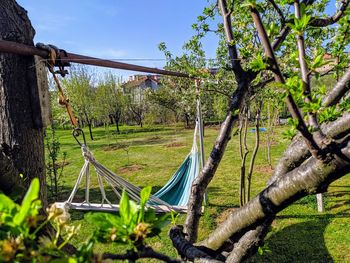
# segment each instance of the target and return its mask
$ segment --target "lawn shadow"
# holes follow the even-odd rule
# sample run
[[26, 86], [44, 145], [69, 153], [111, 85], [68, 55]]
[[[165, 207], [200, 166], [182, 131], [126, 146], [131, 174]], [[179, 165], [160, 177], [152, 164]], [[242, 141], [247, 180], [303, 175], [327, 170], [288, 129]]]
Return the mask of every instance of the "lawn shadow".
[[[272, 230], [271, 234], [267, 239], [261, 255], [257, 254], [245, 262], [280, 262], [289, 263], [306, 262], [310, 263], [315, 262], [327, 262], [331, 263], [334, 262], [326, 247], [324, 237], [324, 233], [327, 226], [333, 219], [328, 215], [324, 215], [314, 219], [286, 227], [276, 232]], [[311, 218], [309, 214], [307, 218]]]
[[[327, 200], [328, 200], [326, 204], [326, 210], [331, 210], [335, 209], [342, 208], [346, 207], [346, 210], [342, 209], [342, 212], [345, 212], [350, 211], [350, 191], [333, 191], [335, 192], [327, 193], [326, 196]], [[333, 198], [333, 197], [337, 199], [333, 199], [329, 200], [328, 198]]]

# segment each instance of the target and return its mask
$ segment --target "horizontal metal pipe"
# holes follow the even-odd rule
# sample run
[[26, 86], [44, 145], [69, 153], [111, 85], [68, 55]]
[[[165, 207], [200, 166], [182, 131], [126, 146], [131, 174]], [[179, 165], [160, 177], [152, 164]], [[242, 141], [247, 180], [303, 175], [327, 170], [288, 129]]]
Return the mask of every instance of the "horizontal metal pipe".
[[[187, 78], [191, 78], [188, 74], [155, 68], [146, 67], [137, 65], [119, 62], [91, 57], [67, 52], [65, 55], [62, 51], [61, 56], [61, 62], [71, 62], [88, 65], [119, 69], [134, 71], [150, 73], [157, 74]], [[37, 48], [36, 47], [10, 41], [0, 40], [0, 52], [6, 53], [10, 53], [27, 56], [31, 56], [36, 55], [41, 57], [45, 59], [48, 57], [48, 52]]]

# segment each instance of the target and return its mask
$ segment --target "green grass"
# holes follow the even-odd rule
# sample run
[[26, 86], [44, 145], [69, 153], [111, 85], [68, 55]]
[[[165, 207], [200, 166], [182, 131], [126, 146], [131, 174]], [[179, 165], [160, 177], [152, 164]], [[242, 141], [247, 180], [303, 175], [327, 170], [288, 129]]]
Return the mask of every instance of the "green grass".
[[[280, 213], [274, 222], [266, 240], [262, 255], [257, 255], [250, 261], [255, 262], [350, 262], [350, 256], [348, 252], [350, 245], [350, 176], [346, 176], [331, 185], [325, 197], [326, 203], [326, 212], [321, 214], [317, 212], [315, 197], [311, 196], [304, 198]], [[140, 128], [121, 126], [121, 134], [114, 134], [114, 128], [94, 128], [95, 141], [91, 141], [86, 130], [86, 135], [89, 147], [97, 159], [104, 165], [129, 181], [139, 186], [153, 185], [155, 191], [164, 185], [186, 156], [191, 147], [193, 131], [189, 129], [184, 129], [180, 126], [165, 127], [161, 126]], [[199, 232], [199, 238], [205, 238], [208, 232], [224, 219], [227, 213], [221, 213], [228, 209], [234, 209], [238, 207], [239, 201], [239, 172], [240, 160], [238, 148], [238, 137], [233, 137], [229, 143], [227, 150], [215, 176], [208, 189], [209, 205], [204, 213]], [[68, 130], [58, 130], [57, 134], [61, 143], [61, 150], [67, 152], [68, 165], [64, 169], [64, 186], [61, 199], [66, 199], [76, 179], [83, 162], [80, 149]], [[264, 133], [262, 135], [262, 143], [257, 158], [252, 181], [252, 192], [253, 196], [263, 189], [272, 171], [267, 163]], [[80, 235], [74, 240], [76, 244], [83, 241], [93, 233], [95, 227], [88, 224], [84, 219], [84, 214], [79, 212], [73, 212], [72, 216], [75, 224], [82, 224]], [[159, 238], [154, 238], [149, 242], [154, 248], [171, 256], [176, 256], [176, 252], [172, 246], [165, 229]], [[272, 153], [273, 162], [276, 162], [289, 141], [281, 137], [283, 128], [278, 128], [275, 135]], [[205, 132], [205, 142], [206, 156], [210, 152], [218, 132], [217, 128], [208, 128]], [[96, 246], [96, 251], [121, 252], [126, 248], [113, 245], [100, 244]], [[91, 195], [94, 200], [99, 201], [99, 194], [96, 176], [92, 176], [92, 186]], [[248, 132], [248, 144], [251, 151], [253, 147], [254, 133]], [[83, 200], [83, 191], [78, 191], [78, 199]], [[179, 223], [183, 222], [185, 215], [181, 215]]]

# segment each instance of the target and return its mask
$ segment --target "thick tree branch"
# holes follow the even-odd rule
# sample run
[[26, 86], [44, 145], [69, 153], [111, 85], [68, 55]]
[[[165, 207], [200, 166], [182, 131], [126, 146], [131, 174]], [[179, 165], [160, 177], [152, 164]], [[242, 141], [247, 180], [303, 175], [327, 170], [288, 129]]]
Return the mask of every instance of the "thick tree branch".
[[241, 262], [245, 259], [254, 254], [258, 248], [258, 247], [262, 245], [262, 241], [265, 237], [274, 218], [273, 216], [267, 218], [263, 223], [259, 225], [254, 229], [248, 231], [241, 237], [237, 243], [235, 243], [233, 249], [227, 258], [226, 262], [233, 263], [237, 263]]
[[184, 259], [192, 261], [205, 260], [208, 262], [221, 262], [225, 260], [225, 257], [212, 250], [208, 249], [204, 247], [197, 247], [193, 245], [188, 241], [186, 239], [181, 227], [179, 226], [175, 226], [171, 228], [169, 232], [169, 236], [172, 241], [173, 245], [177, 250], [179, 254]]
[[220, 131], [209, 157], [203, 169], [200, 174], [195, 180], [192, 185], [191, 196], [188, 205], [189, 208], [185, 223], [185, 231], [187, 235], [187, 239], [191, 242], [195, 242], [197, 238], [197, 234], [199, 222], [201, 215], [201, 209], [205, 190], [212, 179], [222, 158], [231, 134], [234, 122], [237, 120], [237, 115], [235, 111], [240, 108], [243, 100], [248, 92], [251, 77], [247, 74], [245, 79], [243, 78], [241, 83], [238, 83], [238, 87], [232, 96], [230, 106], [224, 122], [222, 123]]
[[255, 78], [256, 73], [245, 72], [242, 68], [240, 63], [235, 45], [232, 44], [233, 38], [231, 23], [230, 12], [228, 12], [225, 0], [219, 0], [219, 5], [221, 9], [224, 20], [224, 26], [227, 39], [229, 43], [229, 54], [232, 64], [232, 68], [235, 74], [237, 84], [237, 88], [232, 96], [229, 108], [224, 122], [222, 123], [220, 131], [209, 157], [200, 174], [195, 180], [192, 185], [191, 196], [188, 205], [188, 212], [185, 223], [185, 232], [187, 235], [186, 239], [192, 243], [197, 239], [198, 228], [201, 215], [201, 209], [206, 188], [211, 181], [215, 173], [222, 158], [228, 142], [230, 138], [234, 122], [237, 120], [236, 110], [240, 109], [243, 101], [249, 91], [250, 82]]
[[[255, 7], [250, 8], [253, 20], [258, 32], [263, 46], [265, 50], [265, 53], [271, 64], [272, 70], [274, 74], [276, 82], [284, 84], [285, 82], [284, 78], [280, 69], [276, 58], [270, 42], [268, 36], [264, 27], [259, 13]], [[286, 99], [286, 103], [289, 111], [294, 119], [298, 120], [297, 128], [303, 136], [309, 148], [309, 149], [313, 156], [317, 157], [321, 156], [320, 149], [313, 138], [312, 134], [308, 130], [308, 129], [298, 108], [291, 94], [288, 92]]]
[[233, 235], [239, 231], [250, 227], [260, 223], [272, 216], [276, 215], [280, 211], [292, 203], [309, 194], [324, 192], [331, 182], [345, 175], [350, 172], [350, 144], [348, 138], [346, 144], [338, 145], [337, 152], [327, 163], [319, 160], [317, 158], [311, 157], [300, 166], [287, 174], [276, 179], [277, 180], [262, 191], [262, 192], [246, 205], [232, 213], [227, 220], [220, 225], [203, 241], [199, 244], [214, 250], [218, 249]]
[[[288, 147], [278, 162], [276, 166], [273, 174], [269, 181], [269, 184], [273, 182], [276, 178], [290, 171], [301, 164], [305, 160], [310, 156], [307, 146], [300, 135], [294, 138], [292, 142]], [[321, 128], [324, 134], [329, 138], [336, 139], [350, 132], [350, 114], [346, 113], [335, 121], [334, 122], [325, 124]], [[350, 85], [350, 68], [328, 94], [322, 103], [322, 107], [326, 107], [334, 105], [340, 101], [340, 100], [349, 89]]]
[[325, 27], [333, 24], [337, 22], [343, 17], [348, 6], [350, 2], [350, 0], [343, 0], [342, 3], [342, 5], [337, 13], [332, 16], [325, 18], [315, 18], [310, 21], [309, 25], [315, 27]]
[[238, 53], [235, 43], [234, 45], [234, 41], [232, 29], [231, 17], [232, 9], [230, 12], [228, 9], [226, 0], [219, 0], [218, 2], [222, 17], [223, 17], [224, 28], [227, 41], [230, 60], [231, 62], [231, 66], [235, 74], [237, 80], [239, 83], [241, 76], [242, 78], [243, 69], [242, 69], [240, 60], [238, 58]]
[[[283, 155], [280, 159], [275, 167], [274, 172], [270, 179], [268, 184], [273, 183], [278, 177], [282, 176], [297, 167], [302, 163], [311, 156], [307, 146], [302, 138], [303, 137], [299, 135], [294, 138], [292, 142], [285, 151]], [[339, 118], [335, 121], [321, 126], [322, 130], [326, 136], [333, 139], [337, 139], [349, 133], [350, 131], [350, 114], [348, 113]]]
[[282, 11], [279, 7], [274, 0], [268, 0], [268, 1], [273, 7], [276, 11], [280, 17], [281, 23], [283, 26], [285, 23], [285, 17]]
[[272, 45], [273, 50], [277, 50], [286, 38], [289, 33], [291, 30], [289, 26], [288, 25], [284, 25], [279, 34], [276, 38], [272, 43], [271, 45]]
[[[312, 103], [312, 99], [311, 90], [309, 70], [306, 61], [306, 56], [304, 36], [304, 32], [296, 35], [298, 52], [298, 59], [299, 61], [302, 80], [303, 91], [304, 101], [307, 104]], [[309, 110], [307, 113], [309, 125], [313, 129], [314, 133], [314, 138], [318, 145], [323, 145], [325, 137], [320, 129], [316, 115], [316, 114]], [[299, 0], [294, 0], [294, 7], [295, 15], [296, 19], [301, 19], [301, 15], [300, 6]]]
[[172, 263], [179, 263], [183, 261], [175, 259], [174, 259], [155, 251], [150, 247], [143, 247], [142, 249], [136, 252], [132, 251], [128, 252], [124, 254], [115, 254], [107, 253], [103, 254], [102, 258], [104, 259], [121, 260], [130, 260], [134, 262], [136, 260], [142, 258], [151, 258], [160, 260], [165, 262]]
[[338, 103], [345, 94], [349, 91], [350, 87], [350, 70], [349, 68], [340, 80], [339, 80], [332, 90], [328, 93], [323, 102], [323, 106], [326, 107], [332, 106]]

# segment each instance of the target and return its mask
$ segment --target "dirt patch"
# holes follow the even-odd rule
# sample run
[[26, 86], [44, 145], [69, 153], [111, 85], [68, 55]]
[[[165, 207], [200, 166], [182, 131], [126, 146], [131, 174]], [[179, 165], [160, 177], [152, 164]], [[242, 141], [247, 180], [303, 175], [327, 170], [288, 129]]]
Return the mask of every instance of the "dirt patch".
[[107, 145], [102, 147], [102, 150], [105, 151], [114, 151], [120, 149], [125, 149], [129, 147], [129, 145], [125, 144], [110, 144], [112, 145]]
[[272, 175], [272, 174], [274, 170], [270, 165], [259, 165], [261, 166], [256, 166], [254, 169], [256, 172], [261, 173]]
[[162, 138], [160, 136], [154, 136], [147, 138], [147, 140], [145, 141], [152, 142], [158, 141]]
[[122, 167], [118, 169], [118, 173], [126, 173], [138, 171], [142, 169], [143, 169], [144, 166], [142, 165], [132, 164], [134, 165], [130, 165]]
[[173, 143], [166, 144], [165, 147], [170, 148], [180, 147], [185, 146], [185, 144], [180, 142], [171, 142]]
[[238, 209], [239, 208], [231, 208], [224, 210], [216, 219], [215, 221], [217, 225], [218, 224], [219, 224], [225, 221], [231, 213]]

